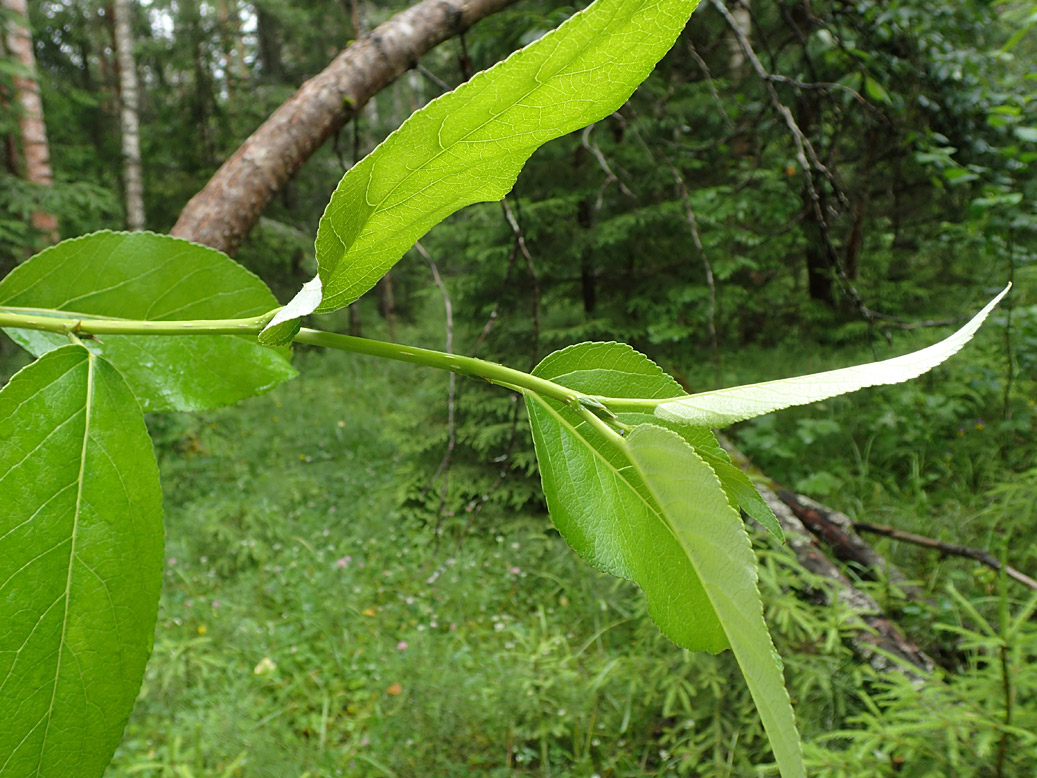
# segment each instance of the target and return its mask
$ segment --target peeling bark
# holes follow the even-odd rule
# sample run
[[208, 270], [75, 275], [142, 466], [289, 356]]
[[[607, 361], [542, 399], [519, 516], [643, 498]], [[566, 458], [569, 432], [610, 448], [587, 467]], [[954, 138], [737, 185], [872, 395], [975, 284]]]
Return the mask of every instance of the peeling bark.
[[477, 21], [512, 4], [516, 0], [426, 0], [398, 14], [347, 48], [322, 72], [308, 81], [284, 104], [223, 164], [207, 185], [188, 202], [171, 233], [233, 254], [248, 233], [275, 192], [279, 190], [317, 149], [379, 91], [416, 64], [419, 57], [438, 44], [466, 30]]

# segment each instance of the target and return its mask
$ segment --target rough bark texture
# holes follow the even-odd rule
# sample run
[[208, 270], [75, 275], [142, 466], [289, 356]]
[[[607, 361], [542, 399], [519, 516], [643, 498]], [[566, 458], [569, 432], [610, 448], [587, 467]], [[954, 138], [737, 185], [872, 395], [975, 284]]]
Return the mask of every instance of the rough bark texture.
[[[19, 130], [21, 138], [21, 150], [24, 163], [24, 176], [28, 181], [49, 187], [53, 182], [47, 137], [39, 88], [36, 78], [36, 66], [29, 24], [26, 0], [2, 0], [2, 6], [16, 19], [6, 30], [6, 49], [24, 70], [24, 74], [18, 75], [13, 79], [19, 111]], [[53, 214], [40, 211], [32, 214], [32, 224], [50, 243], [59, 240], [57, 220]]]
[[328, 137], [346, 123], [372, 96], [416, 64], [419, 57], [433, 47], [468, 28], [477, 21], [512, 4], [516, 0], [426, 0], [398, 14], [344, 50], [324, 71], [308, 81], [284, 104], [224, 163], [205, 187], [188, 202], [171, 233], [233, 254], [250, 230], [273, 194], [281, 188]]
[[145, 228], [139, 122], [139, 93], [131, 27], [132, 6], [129, 0], [113, 0], [114, 28], [119, 70], [120, 124], [122, 145], [126, 223], [128, 230], [139, 231]]

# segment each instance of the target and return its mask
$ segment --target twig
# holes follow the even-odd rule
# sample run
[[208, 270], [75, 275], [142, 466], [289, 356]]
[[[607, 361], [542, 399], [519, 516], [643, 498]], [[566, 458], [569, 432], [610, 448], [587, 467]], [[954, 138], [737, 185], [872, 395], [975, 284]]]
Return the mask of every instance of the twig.
[[448, 84], [419, 62], [415, 66], [418, 72], [444, 92], [448, 92], [452, 89]]
[[529, 251], [526, 244], [524, 232], [518, 222], [511, 208], [507, 198], [501, 200], [502, 210], [515, 238], [515, 244], [525, 260], [526, 266], [531, 278], [533, 295], [532, 308], [534, 327], [534, 335], [532, 343], [532, 351], [531, 368], [536, 365], [539, 360], [539, 343], [541, 331], [541, 294], [539, 277]]
[[591, 142], [590, 135], [596, 124], [591, 124], [585, 128], [581, 136], [581, 143], [595, 158], [606, 175], [606, 179], [599, 190], [595, 210], [600, 210], [602, 206], [604, 191], [613, 182], [617, 183], [622, 193], [636, 201], [637, 197], [613, 171], [608, 161], [597, 145]]
[[946, 542], [902, 531], [888, 526], [859, 522], [855, 522], [853, 526], [857, 531], [868, 532], [938, 551], [942, 554], [970, 558], [998, 572], [1002, 573], [1033, 590], [1037, 590], [1037, 581], [1008, 565], [1004, 565], [995, 557], [985, 550]]
[[[422, 493], [422, 498], [442, 473], [443, 478], [439, 502], [437, 509], [434, 535], [436, 545], [439, 541], [441, 518], [446, 502], [449, 479], [449, 468], [456, 441], [455, 410], [456, 374], [450, 371], [448, 381], [448, 436], [447, 447], [439, 466]], [[430, 267], [434, 282], [441, 292], [444, 301], [445, 317], [445, 351], [453, 354], [453, 319], [451, 299], [438, 271], [437, 265], [421, 243], [417, 242], [414, 247], [426, 260]]]
[[726, 111], [717, 89], [715, 85], [710, 71], [706, 62], [698, 53], [693, 43], [690, 39], [686, 38], [685, 40], [688, 53], [694, 60], [701, 70], [706, 81], [713, 100], [723, 118], [725, 124], [731, 133], [734, 134], [736, 128], [734, 123]]

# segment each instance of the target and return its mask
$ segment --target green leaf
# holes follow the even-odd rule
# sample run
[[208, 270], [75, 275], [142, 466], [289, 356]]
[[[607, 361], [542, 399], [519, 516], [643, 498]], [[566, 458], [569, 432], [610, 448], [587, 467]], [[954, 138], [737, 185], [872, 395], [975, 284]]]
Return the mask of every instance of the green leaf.
[[865, 76], [864, 83], [865, 94], [872, 100], [888, 105], [892, 105], [892, 101], [889, 94], [884, 87], [880, 83], [870, 76]]
[[161, 500], [157, 466], [139, 405], [116, 369], [81, 346], [69, 345], [52, 351], [14, 376], [0, 395], [0, 613], [0, 777], [42, 776], [99, 778], [119, 742], [140, 686], [155, 628], [163, 555]]
[[720, 459], [711, 456], [705, 452], [697, 450], [699, 454], [714, 471], [721, 482], [733, 508], [742, 510], [783, 542], [785, 538], [784, 533], [774, 513], [746, 474], [726, 458]]
[[[652, 425], [640, 425], [626, 439], [630, 457], [677, 541], [685, 548], [705, 589], [711, 605], [717, 612], [760, 715], [782, 777], [805, 776], [799, 738], [789, 696], [784, 684], [781, 665], [763, 617], [762, 602], [757, 586], [756, 560], [741, 520], [729, 506], [717, 504], [718, 482], [710, 467], [674, 432]], [[655, 549], [645, 549], [645, 555], [652, 555]], [[671, 592], [678, 588], [671, 584]]]
[[[803, 775], [794, 720], [778, 662], [762, 616], [762, 603], [756, 587], [755, 560], [743, 525], [713, 470], [678, 433], [650, 424], [640, 424], [625, 438], [606, 432], [563, 403], [529, 393], [526, 398], [543, 485], [552, 519], [569, 544], [591, 565], [637, 583], [644, 591], [652, 618], [672, 641], [689, 649], [716, 652], [733, 647], [763, 719], [784, 777]], [[616, 394], [621, 374], [628, 375], [632, 392], [644, 392], [662, 384], [645, 363], [638, 364], [633, 350], [613, 344], [586, 344], [553, 354], [533, 373], [576, 389], [597, 392], [606, 387]], [[613, 357], [604, 369], [593, 368], [595, 354]]]
[[1013, 132], [1018, 139], [1025, 142], [1033, 143], [1037, 143], [1037, 127], [1014, 127]]
[[[255, 317], [279, 305], [263, 282], [225, 255], [213, 249], [157, 234], [100, 232], [50, 247], [21, 265], [0, 282], [0, 305], [53, 309], [87, 315], [158, 321]], [[289, 352], [262, 347], [254, 336], [212, 335], [199, 336], [107, 335], [89, 342], [89, 348], [116, 365], [146, 411], [197, 410], [230, 404], [263, 392], [297, 374], [288, 361]], [[27, 330], [8, 331], [17, 342], [37, 356], [68, 343], [63, 335]]]
[[[606, 343], [582, 343], [558, 351], [544, 358], [533, 374], [587, 394], [614, 397], [659, 399], [685, 396], [681, 386], [647, 357], [626, 344], [610, 342]], [[734, 465], [709, 428], [674, 424], [644, 411], [618, 412], [615, 417], [623, 423], [632, 426], [648, 422], [667, 427], [683, 437], [715, 470], [733, 507], [742, 509], [783, 541], [785, 537], [775, 517], [747, 476]]]
[[792, 406], [811, 403], [871, 386], [900, 383], [923, 374], [952, 356], [969, 341], [995, 306], [1011, 288], [1011, 283], [962, 328], [946, 339], [925, 349], [895, 358], [842, 369], [685, 396], [657, 404], [654, 413], [660, 419], [680, 424], [719, 427]]
[[[504, 198], [530, 154], [546, 142], [600, 120], [618, 109], [670, 48], [699, 0], [599, 0], [557, 29], [414, 114], [378, 148], [343, 176], [319, 224], [316, 249], [322, 295], [317, 312], [333, 311], [359, 298], [430, 228], [465, 205]], [[315, 310], [299, 300], [272, 321], [270, 327]]]

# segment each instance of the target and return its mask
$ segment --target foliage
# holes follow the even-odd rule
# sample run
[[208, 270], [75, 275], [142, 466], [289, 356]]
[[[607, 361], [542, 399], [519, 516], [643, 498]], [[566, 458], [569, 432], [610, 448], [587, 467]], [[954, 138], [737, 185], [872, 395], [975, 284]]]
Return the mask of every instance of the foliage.
[[[24, 412], [23, 388], [36, 389], [48, 412], [70, 401], [84, 408], [77, 455], [52, 413], [38, 415], [40, 443], [12, 448], [19, 457], [2, 473], [19, 493], [19, 511], [0, 539], [27, 560], [4, 583], [31, 588], [49, 553], [68, 544], [64, 570], [50, 576], [65, 587], [57, 600], [17, 612], [28, 634], [13, 654], [7, 678], [15, 681], [18, 706], [11, 751], [0, 770], [75, 756], [51, 744], [51, 723], [87, 739], [84, 705], [66, 704], [63, 653], [73, 654], [77, 607], [84, 599], [74, 587], [78, 542], [133, 511], [92, 498], [93, 445], [154, 494], [150, 453], [122, 439], [135, 434], [133, 423], [119, 425], [93, 405], [108, 399], [96, 377], [120, 370], [127, 376], [112, 382], [124, 410], [214, 407], [263, 391], [293, 375], [284, 350], [261, 350], [253, 336], [284, 346], [292, 340], [429, 365], [484, 378], [525, 395], [549, 506], [564, 536], [594, 564], [638, 582], [647, 593], [649, 611], [667, 635], [683, 646], [718, 651], [732, 646], [783, 776], [803, 775], [800, 748], [779, 663], [762, 620], [756, 568], [737, 509], [755, 512], [774, 529], [777, 524], [739, 472], [729, 464], [707, 428], [872, 385], [905, 380], [942, 362], [970, 338], [1000, 296], [954, 336], [915, 354], [831, 373], [677, 397], [674, 381], [635, 350], [614, 344], [588, 344], [552, 355], [531, 374], [476, 359], [300, 329], [297, 319], [315, 310], [333, 311], [369, 288], [422, 232], [467, 202], [501, 196], [536, 145], [608, 114], [621, 104], [680, 32], [692, 3], [658, 0], [647, 10], [628, 0], [602, 0], [460, 91], [465, 110], [450, 111], [451, 97], [433, 103], [344, 178], [318, 230], [318, 278], [281, 312], [266, 287], [222, 256], [157, 236], [104, 233], [60, 244], [14, 270], [0, 285], [4, 306], [0, 322], [17, 331], [34, 330], [50, 335], [15, 335], [42, 358], [16, 376], [0, 394], [13, 418]], [[92, 736], [80, 774], [97, 775], [109, 756], [140, 675], [139, 649], [103, 712], [104, 736]], [[91, 632], [87, 652], [94, 661], [150, 639], [155, 597], [138, 597], [129, 628], [114, 616]], [[59, 505], [46, 479], [31, 478], [22, 465], [42, 466], [50, 456], [63, 459], [78, 497], [71, 507]], [[56, 546], [40, 552], [18, 532], [33, 517], [50, 513], [72, 521]], [[31, 709], [40, 687], [23, 680], [23, 669], [44, 657], [57, 657], [49, 706]], [[660, 202], [634, 219], [615, 220], [623, 234], [644, 236], [676, 212], [672, 203]], [[67, 359], [79, 365], [74, 393], [56, 392], [41, 377]], [[693, 239], [699, 244], [693, 200], [678, 170], [668, 160], [656, 171], [675, 180]], [[803, 209], [827, 252], [831, 239], [813, 183]], [[823, 277], [807, 246], [810, 294], [820, 302], [831, 302]], [[250, 545], [230, 559], [231, 569], [261, 563], [268, 550]], [[34, 643], [34, 629], [61, 600], [66, 618]], [[629, 516], [658, 543], [631, 542], [623, 522]], [[463, 147], [484, 174], [473, 179], [453, 155]], [[229, 371], [233, 386], [198, 379], [197, 370]], [[593, 275], [584, 266], [584, 310], [593, 309]], [[863, 90], [880, 103], [889, 93], [865, 76]], [[266, 518], [248, 534], [277, 543]], [[161, 280], [176, 262], [194, 263], [173, 281]], [[686, 288], [668, 301], [679, 308], [695, 298]], [[710, 285], [707, 321], [715, 333], [714, 289]], [[162, 536], [153, 525], [142, 541], [156, 549]], [[542, 745], [560, 733], [551, 727], [535, 732]], [[677, 337], [681, 331], [646, 328], [648, 336]], [[266, 656], [255, 666], [255, 676], [275, 669]], [[106, 447], [109, 432], [90, 423], [108, 419], [114, 452]], [[218, 768], [226, 773], [242, 763], [240, 754]], [[487, 141], [487, 146], [455, 143], [455, 137]], [[197, 7], [189, 5], [184, 18], [197, 25]], [[84, 674], [85, 695], [94, 697], [94, 682]], [[124, 611], [110, 595], [106, 604], [114, 615]], [[851, 285], [843, 290], [868, 315]], [[157, 501], [140, 512], [157, 517]], [[403, 689], [393, 684], [385, 693], [397, 697]], [[588, 148], [606, 171], [599, 149]], [[637, 299], [623, 301], [637, 314]], [[587, 364], [591, 352], [604, 362]], [[662, 553], [665, 570], [653, 567]]]

